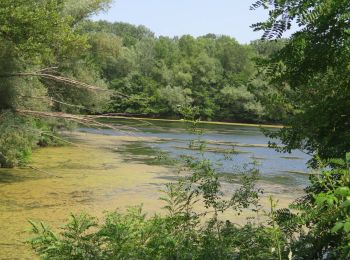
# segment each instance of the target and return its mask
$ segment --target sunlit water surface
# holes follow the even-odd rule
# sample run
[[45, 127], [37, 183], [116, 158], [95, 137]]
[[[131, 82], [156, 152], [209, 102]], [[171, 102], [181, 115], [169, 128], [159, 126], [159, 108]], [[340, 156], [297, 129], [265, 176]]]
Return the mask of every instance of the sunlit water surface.
[[[261, 128], [248, 126], [230, 125], [200, 124], [197, 128], [202, 131], [201, 135], [191, 133], [191, 125], [183, 122], [142, 121], [124, 119], [108, 121], [120, 125], [127, 125], [131, 128], [126, 128], [121, 132], [117, 132], [107, 129], [90, 129], [82, 128], [81, 131], [110, 135], [125, 135], [125, 132], [136, 136], [145, 137], [145, 140], [128, 144], [123, 150], [132, 153], [144, 153], [145, 155], [154, 154], [158, 152], [165, 152], [168, 156], [177, 158], [181, 155], [185, 155], [196, 156], [199, 152], [188, 149], [191, 140], [200, 138], [205, 144], [208, 151], [204, 153], [205, 158], [211, 160], [219, 172], [226, 174], [234, 174], [242, 168], [242, 165], [255, 163], [261, 174], [261, 179], [266, 181], [283, 185], [301, 188], [305, 187], [308, 183], [308, 173], [307, 162], [311, 157], [305, 153], [296, 149], [291, 153], [281, 153], [268, 147], [269, 140], [263, 133]], [[155, 137], [160, 140], [157, 142], [147, 142], [147, 137]], [[270, 131], [278, 131], [271, 127]]]

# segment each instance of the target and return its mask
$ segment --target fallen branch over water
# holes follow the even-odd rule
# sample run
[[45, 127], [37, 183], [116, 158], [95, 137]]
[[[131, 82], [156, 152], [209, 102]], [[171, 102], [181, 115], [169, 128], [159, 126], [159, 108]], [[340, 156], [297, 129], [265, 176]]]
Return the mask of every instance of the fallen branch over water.
[[[102, 128], [106, 128], [114, 130], [125, 133], [125, 134], [132, 135], [132, 133], [130, 132], [124, 131], [112, 124], [110, 124], [102, 123], [96, 120], [100, 117], [92, 115], [78, 115], [59, 112], [38, 111], [21, 109], [16, 109], [15, 111], [19, 114], [32, 116], [37, 117], [41, 117], [54, 118], [66, 120], [75, 122], [79, 124], [84, 125], [88, 127], [95, 127], [100, 129]], [[137, 129], [130, 127], [128, 127], [132, 130], [137, 131]]]

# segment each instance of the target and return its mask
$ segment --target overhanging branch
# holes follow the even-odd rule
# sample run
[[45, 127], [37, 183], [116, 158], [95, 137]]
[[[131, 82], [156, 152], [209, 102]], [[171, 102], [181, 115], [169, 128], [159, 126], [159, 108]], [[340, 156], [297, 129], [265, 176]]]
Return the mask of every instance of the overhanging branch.
[[129, 96], [125, 94], [115, 90], [112, 90], [99, 87], [89, 84], [73, 79], [67, 77], [56, 75], [48, 72], [51, 71], [57, 68], [58, 67], [51, 67], [49, 68], [44, 68], [37, 71], [31, 72], [25, 72], [11, 73], [0, 75], [0, 78], [13, 77], [37, 77], [50, 80], [61, 83], [74, 86], [83, 89], [91, 91], [100, 92], [106, 92], [115, 93], [120, 96], [124, 97], [129, 98]]
[[[76, 123], [90, 127], [103, 128], [107, 128], [121, 132], [123, 132], [129, 135], [132, 135], [132, 133], [125, 131], [124, 131], [117, 127], [114, 126], [116, 125], [102, 123], [97, 121], [98, 117], [99, 116], [87, 115], [77, 115], [60, 112], [56, 112], [38, 111], [22, 109], [16, 109], [15, 112], [19, 114], [43, 118], [43, 117], [50, 118], [54, 118], [66, 120], [76, 122]], [[129, 128], [133, 130], [137, 130], [137, 129], [130, 127]]]

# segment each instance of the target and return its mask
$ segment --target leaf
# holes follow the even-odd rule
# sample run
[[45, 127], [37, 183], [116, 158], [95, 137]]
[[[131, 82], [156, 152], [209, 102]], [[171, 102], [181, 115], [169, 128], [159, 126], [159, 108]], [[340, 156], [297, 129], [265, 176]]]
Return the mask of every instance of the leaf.
[[349, 166], [350, 164], [350, 152], [346, 153], [346, 162]]
[[335, 194], [339, 195], [344, 197], [350, 195], [350, 188], [348, 187], [343, 187], [345, 186], [341, 187], [340, 187], [335, 190]]
[[337, 222], [335, 226], [332, 228], [331, 232], [336, 233], [341, 229], [343, 228], [344, 224], [343, 222]]
[[343, 202], [340, 206], [341, 208], [345, 208], [350, 207], [350, 200], [347, 200]]
[[327, 203], [330, 207], [331, 206], [336, 202], [336, 198], [334, 197], [331, 197], [327, 198]]
[[348, 220], [344, 225], [344, 231], [347, 233], [349, 233], [350, 229], [350, 220]]

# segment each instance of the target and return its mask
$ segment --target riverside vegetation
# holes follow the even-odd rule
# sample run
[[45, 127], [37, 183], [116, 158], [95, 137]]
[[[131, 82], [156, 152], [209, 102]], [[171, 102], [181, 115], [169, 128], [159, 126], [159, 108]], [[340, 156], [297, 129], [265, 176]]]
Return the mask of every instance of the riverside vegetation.
[[[253, 3], [251, 8], [270, 8], [269, 20], [252, 26], [257, 30], [264, 30], [264, 40], [241, 46], [231, 37], [211, 35], [195, 38], [188, 36], [177, 38], [156, 37], [146, 28], [117, 23], [93, 22], [87, 19], [92, 14], [109, 6], [110, 0], [73, 1], [68, 0], [31, 1], [2, 0], [0, 4], [0, 68], [2, 80], [0, 84], [0, 164], [4, 167], [12, 167], [24, 164], [30, 158], [31, 150], [37, 146], [54, 145], [64, 142], [57, 134], [57, 130], [80, 124], [111, 127], [96, 120], [93, 114], [109, 112], [178, 117], [183, 113], [195, 124], [198, 118], [263, 122], [279, 122], [287, 126], [276, 132], [266, 133], [272, 138], [279, 138], [284, 146], [271, 142], [271, 146], [285, 152], [301, 148], [313, 156], [309, 166], [319, 170], [317, 174], [310, 176], [310, 186], [305, 190], [306, 194], [287, 209], [276, 210], [276, 202], [271, 198], [271, 209], [266, 214], [266, 222], [237, 225], [230, 219], [222, 219], [220, 213], [230, 210], [237, 212], [258, 205], [259, 192], [254, 185], [259, 173], [253, 168], [241, 175], [241, 186], [229, 196], [222, 193], [220, 176], [206, 159], [185, 159], [186, 174], [165, 188], [166, 214], [146, 217], [140, 208], [131, 208], [127, 214], [109, 213], [103, 223], [98, 223], [94, 218], [84, 214], [73, 217], [58, 236], [43, 224], [33, 224], [34, 237], [30, 242], [34, 250], [44, 259], [319, 259], [350, 259], [350, 154], [349, 109], [350, 5], [347, 0], [313, 0], [273, 1], [261, 0]], [[294, 24], [301, 28], [287, 40], [277, 40]], [[199, 138], [192, 143], [200, 151], [206, 147]], [[197, 203], [205, 206], [207, 212], [200, 212], [193, 206]], [[188, 107], [197, 107], [196, 113]]]

